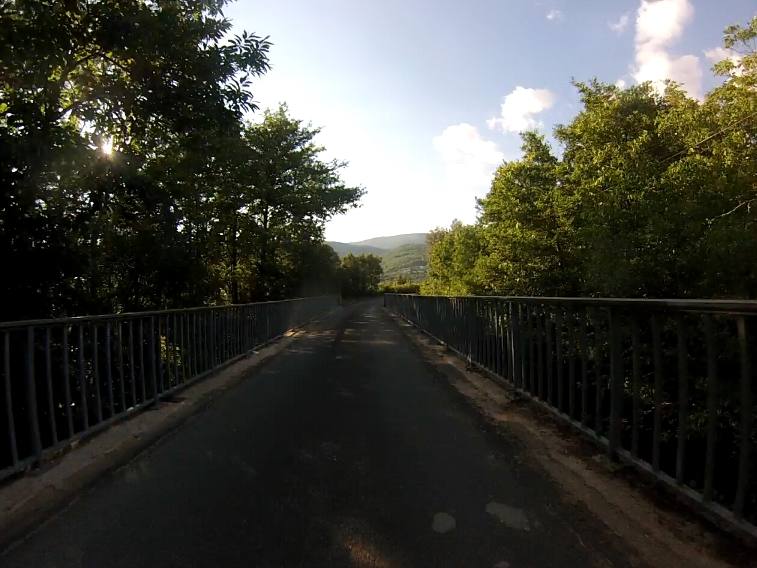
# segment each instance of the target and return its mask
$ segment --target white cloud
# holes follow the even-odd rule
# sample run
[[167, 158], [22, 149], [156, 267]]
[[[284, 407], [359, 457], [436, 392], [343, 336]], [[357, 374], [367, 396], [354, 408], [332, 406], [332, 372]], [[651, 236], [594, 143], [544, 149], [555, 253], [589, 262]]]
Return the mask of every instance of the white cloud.
[[494, 142], [482, 138], [477, 129], [468, 123], [448, 126], [441, 134], [433, 138], [432, 143], [444, 162], [448, 175], [457, 180], [478, 189], [482, 185], [488, 185], [493, 171], [504, 159], [504, 155]]
[[624, 89], [626, 86], [626, 82], [622, 77], [615, 82], [615, 86], [619, 88], [620, 89]]
[[553, 10], [548, 11], [546, 15], [546, 18], [551, 21], [561, 20], [563, 18], [563, 14], [560, 10], [556, 9], [551, 9]]
[[713, 65], [724, 60], [730, 60], [733, 65], [738, 67], [731, 72], [735, 75], [741, 75], [742, 70], [738, 68], [742, 60], [742, 56], [735, 51], [721, 47], [717, 47], [704, 51], [705, 56]]
[[688, 0], [642, 0], [637, 13], [636, 26], [636, 42], [662, 48], [677, 39], [682, 35], [685, 25], [689, 23], [693, 17], [695, 11]]
[[614, 32], [621, 34], [625, 31], [630, 20], [629, 13], [623, 13], [616, 22], [612, 22], [608, 23], [609, 28]]
[[637, 82], [650, 81], [660, 93], [664, 90], [665, 80], [669, 79], [680, 83], [690, 95], [699, 98], [701, 94], [702, 73], [698, 57], [694, 55], [672, 56], [668, 51], [669, 46], [682, 36], [685, 26], [693, 19], [694, 9], [689, 0], [641, 0], [636, 19], [635, 52], [635, 62], [632, 75]]
[[489, 119], [487, 123], [490, 128], [500, 127], [503, 131], [517, 133], [530, 129], [541, 127], [541, 123], [536, 120], [536, 115], [552, 107], [556, 99], [555, 95], [547, 89], [536, 89], [518, 86], [505, 96], [501, 105], [500, 116]]

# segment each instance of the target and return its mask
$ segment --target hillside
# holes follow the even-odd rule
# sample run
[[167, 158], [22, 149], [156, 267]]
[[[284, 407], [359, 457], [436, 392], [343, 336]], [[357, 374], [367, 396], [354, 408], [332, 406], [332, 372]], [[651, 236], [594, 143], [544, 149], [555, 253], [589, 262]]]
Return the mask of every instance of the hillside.
[[359, 243], [346, 243], [330, 241], [326, 243], [341, 257], [351, 253], [355, 255], [366, 254], [373, 254], [380, 257], [386, 250], [373, 246], [364, 245]]
[[362, 245], [379, 248], [385, 250], [391, 250], [406, 245], [425, 245], [427, 233], [411, 233], [398, 235], [377, 237], [357, 242], [350, 244], [358, 245]]
[[408, 234], [378, 237], [357, 242], [345, 243], [331, 241], [326, 243], [341, 257], [351, 253], [356, 255], [363, 254], [374, 254], [382, 259], [385, 281], [395, 280], [400, 277], [404, 277], [415, 283], [425, 278], [427, 261], [426, 256], [426, 233], [420, 233]]
[[384, 252], [382, 256], [382, 262], [384, 270], [384, 281], [396, 280], [398, 277], [403, 276], [413, 282], [422, 281], [426, 274], [427, 261], [426, 254], [426, 246], [424, 242], [423, 244], [406, 244]]

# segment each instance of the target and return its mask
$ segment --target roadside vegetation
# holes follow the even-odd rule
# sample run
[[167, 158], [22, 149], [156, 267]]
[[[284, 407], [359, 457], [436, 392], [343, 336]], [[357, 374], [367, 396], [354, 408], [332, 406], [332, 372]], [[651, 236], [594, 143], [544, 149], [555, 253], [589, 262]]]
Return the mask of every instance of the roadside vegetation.
[[499, 166], [488, 194], [479, 201], [480, 215], [475, 225], [453, 224], [430, 234], [428, 276], [420, 288], [424, 294], [460, 295], [471, 294], [644, 297], [757, 298], [757, 185], [757, 17], [745, 26], [731, 26], [725, 31], [724, 46], [735, 55], [713, 67], [723, 81], [700, 101], [690, 98], [672, 82], [661, 95], [648, 83], [624, 89], [598, 82], [576, 83], [583, 107], [571, 122], [554, 130], [559, 152], [537, 131], [522, 134], [523, 157]]

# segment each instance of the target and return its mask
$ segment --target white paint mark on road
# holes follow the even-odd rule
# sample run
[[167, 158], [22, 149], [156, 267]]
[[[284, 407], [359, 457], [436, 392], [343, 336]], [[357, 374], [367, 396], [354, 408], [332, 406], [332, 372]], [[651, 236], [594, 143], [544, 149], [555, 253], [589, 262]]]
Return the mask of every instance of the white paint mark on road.
[[432, 525], [434, 532], [442, 534], [452, 531], [456, 528], [456, 522], [453, 516], [445, 512], [439, 512], [434, 515]]
[[492, 501], [486, 505], [486, 512], [491, 515], [510, 528], [526, 531], [531, 531], [531, 526], [528, 519], [522, 509], [520, 509]]

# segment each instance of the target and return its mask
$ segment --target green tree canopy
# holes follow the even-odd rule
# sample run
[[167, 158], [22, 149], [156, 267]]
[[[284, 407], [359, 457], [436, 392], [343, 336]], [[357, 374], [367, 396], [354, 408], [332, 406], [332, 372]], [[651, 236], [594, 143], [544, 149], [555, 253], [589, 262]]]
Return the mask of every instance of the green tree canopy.
[[353, 255], [351, 252], [345, 256], [342, 260], [340, 272], [341, 280], [341, 288], [343, 296], [354, 297], [372, 295], [378, 293], [383, 270], [380, 257], [370, 254]]
[[584, 106], [571, 122], [554, 129], [563, 154], [557, 157], [543, 137], [535, 132], [523, 132], [523, 157], [498, 167], [489, 194], [479, 202], [480, 216], [476, 225], [467, 228], [456, 223], [450, 230], [434, 233], [429, 254], [429, 276], [422, 289], [426, 293], [465, 293], [658, 297], [757, 297], [757, 234], [753, 206], [757, 198], [757, 57], [754, 46], [757, 30], [757, 17], [746, 26], [728, 27], [723, 45], [739, 54], [713, 67], [724, 80], [701, 101], [688, 98], [679, 86], [671, 82], [662, 94], [646, 83], [624, 89], [594, 81], [576, 84]]
[[318, 131], [290, 118], [282, 108], [255, 122], [242, 122], [254, 110], [253, 81], [268, 70], [269, 40], [246, 32], [231, 36], [231, 23], [222, 13], [226, 0], [102, 0], [86, 2], [49, 0], [15, 0], [0, 3], [0, 211], [0, 267], [13, 277], [1, 279], [0, 291], [7, 300], [0, 311], [0, 319], [169, 307], [276, 297], [335, 287], [336, 263], [321, 243], [324, 220], [357, 202], [363, 190], [344, 186], [339, 177], [342, 164], [319, 159], [320, 149], [312, 140]]

